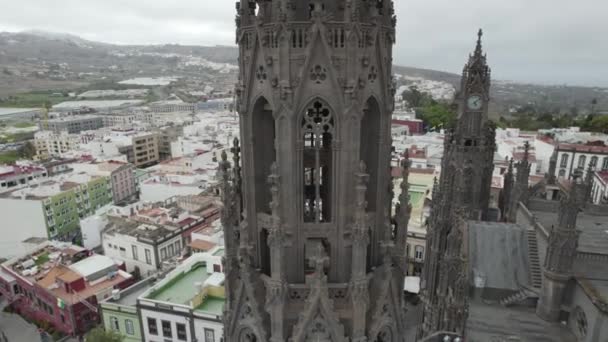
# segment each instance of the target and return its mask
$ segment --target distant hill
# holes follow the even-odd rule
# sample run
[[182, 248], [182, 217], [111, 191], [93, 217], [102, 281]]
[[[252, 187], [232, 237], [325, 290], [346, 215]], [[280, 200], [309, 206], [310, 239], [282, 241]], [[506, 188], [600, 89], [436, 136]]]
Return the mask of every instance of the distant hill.
[[[207, 62], [237, 64], [238, 48], [227, 46], [188, 46], [171, 44], [163, 45], [116, 45], [89, 41], [73, 35], [33, 31], [19, 33], [0, 33], [0, 96], [18, 92], [43, 89], [69, 89], [83, 86], [99, 80], [117, 80], [141, 75], [148, 76], [186, 75], [211, 80], [215, 77], [232, 78], [236, 80], [236, 74], [224, 75], [209, 67]], [[495, 112], [506, 113], [511, 109], [532, 104], [550, 111], [568, 113], [576, 106], [581, 113], [589, 110], [593, 99], [597, 99], [596, 110], [608, 112], [608, 89], [604, 88], [537, 85], [498, 81], [494, 80], [492, 90], [492, 95]], [[448, 83], [458, 89], [460, 85], [460, 75], [447, 72], [400, 66], [394, 66], [394, 72], [401, 75]], [[230, 83], [231, 79], [226, 79], [226, 84]], [[186, 58], [189, 62], [183, 63]]]

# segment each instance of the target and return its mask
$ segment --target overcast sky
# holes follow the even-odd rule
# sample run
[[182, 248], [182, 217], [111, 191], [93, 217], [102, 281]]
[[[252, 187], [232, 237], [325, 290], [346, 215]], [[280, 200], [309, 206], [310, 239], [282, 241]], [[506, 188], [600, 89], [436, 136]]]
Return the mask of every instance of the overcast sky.
[[[477, 28], [482, 27], [485, 32], [484, 43], [495, 78], [527, 82], [608, 86], [608, 0], [395, 0], [398, 19], [398, 32], [395, 58], [396, 64], [455, 72], [460, 72], [475, 43]], [[0, 0], [0, 31], [17, 31], [34, 29], [75, 34], [90, 40], [128, 44], [147, 44], [170, 43], [205, 45], [234, 45], [234, 0]]]

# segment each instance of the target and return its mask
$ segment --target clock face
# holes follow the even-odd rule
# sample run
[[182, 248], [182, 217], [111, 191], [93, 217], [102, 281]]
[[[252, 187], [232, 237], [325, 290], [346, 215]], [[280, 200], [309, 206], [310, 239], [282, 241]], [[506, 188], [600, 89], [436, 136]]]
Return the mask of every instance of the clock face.
[[468, 108], [471, 110], [480, 110], [483, 106], [483, 101], [481, 97], [476, 95], [470, 96], [467, 102]]

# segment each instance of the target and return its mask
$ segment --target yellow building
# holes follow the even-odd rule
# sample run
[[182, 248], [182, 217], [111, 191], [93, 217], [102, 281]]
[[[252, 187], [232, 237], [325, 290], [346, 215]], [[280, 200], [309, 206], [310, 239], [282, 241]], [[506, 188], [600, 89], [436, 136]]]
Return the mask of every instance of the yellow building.
[[[430, 213], [430, 206], [434, 182], [434, 178], [439, 176], [431, 169], [410, 169], [409, 184], [409, 193], [412, 210], [408, 228], [407, 248], [408, 260], [408, 275], [413, 276], [421, 275], [424, 262], [426, 243], [426, 221]], [[399, 167], [393, 169], [395, 195], [393, 202], [393, 206], [398, 202], [398, 198], [401, 192], [400, 185], [401, 181], [400, 176], [401, 171]]]

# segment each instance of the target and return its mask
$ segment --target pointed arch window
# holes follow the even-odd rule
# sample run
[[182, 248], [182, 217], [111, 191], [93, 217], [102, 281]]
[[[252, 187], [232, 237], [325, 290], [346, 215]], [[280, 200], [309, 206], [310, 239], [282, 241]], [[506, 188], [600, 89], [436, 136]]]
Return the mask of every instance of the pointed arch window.
[[302, 119], [301, 127], [303, 136], [303, 163], [304, 199], [303, 203], [304, 221], [317, 223], [330, 221], [331, 217], [331, 209], [330, 205], [331, 197], [331, 182], [333, 151], [333, 146], [335, 131], [335, 120], [331, 109], [322, 101], [318, 99], [311, 103], [307, 108]]

